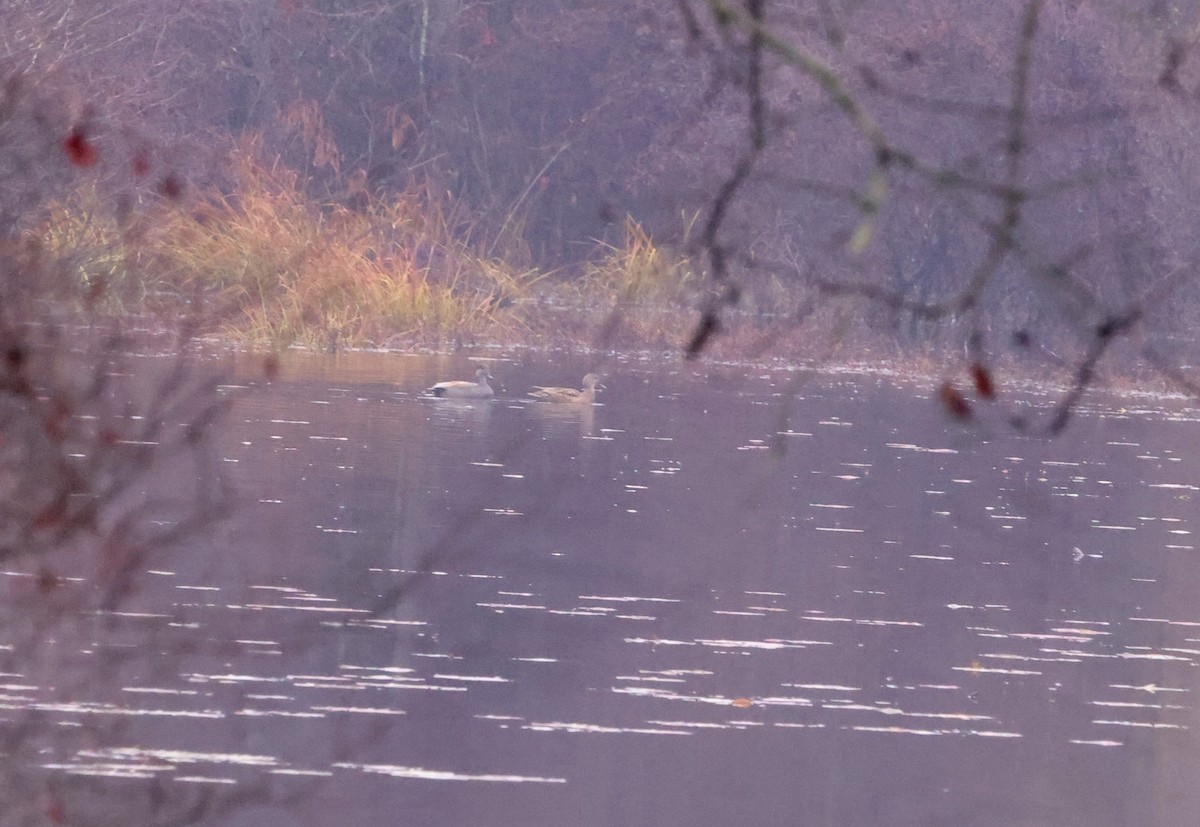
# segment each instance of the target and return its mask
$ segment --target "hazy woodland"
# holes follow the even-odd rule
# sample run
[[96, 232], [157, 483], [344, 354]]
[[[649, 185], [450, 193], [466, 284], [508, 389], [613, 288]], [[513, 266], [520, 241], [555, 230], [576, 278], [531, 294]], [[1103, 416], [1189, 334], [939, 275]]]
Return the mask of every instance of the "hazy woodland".
[[[2, 14], [7, 70], [54, 89], [66, 116], [97, 149], [103, 170], [17, 217], [22, 230], [42, 233], [124, 312], [197, 312], [203, 329], [269, 346], [396, 346], [463, 342], [681, 344], [699, 308], [728, 304], [744, 336], [727, 338], [733, 352], [822, 357], [814, 341], [867, 358], [971, 344], [978, 362], [1015, 349], [1030, 368], [1085, 358], [1106, 319], [1137, 342], [1123, 363], [1173, 362], [1194, 324], [1196, 62], [1191, 54], [1199, 12], [1190, 4], [1093, 2], [969, 3], [618, 2], [213, 2], [189, 9], [136, 0], [108, 5], [56, 0], [9, 4]], [[147, 214], [131, 229], [101, 184], [132, 169], [147, 193], [180, 206]], [[600, 324], [615, 308], [625, 323]]]
[[[1193, 428], [1200, 317], [1200, 4], [1126, 0], [735, 0], [7, 0], [0, 9], [0, 563], [6, 599], [0, 609], [0, 824], [372, 824], [404, 811], [413, 823], [656, 823], [1175, 824], [1195, 807], [1194, 678]], [[481, 364], [505, 382], [494, 403], [426, 399], [429, 383], [469, 377]], [[602, 373], [600, 405], [554, 407], [520, 396], [535, 385], [569, 385]]]

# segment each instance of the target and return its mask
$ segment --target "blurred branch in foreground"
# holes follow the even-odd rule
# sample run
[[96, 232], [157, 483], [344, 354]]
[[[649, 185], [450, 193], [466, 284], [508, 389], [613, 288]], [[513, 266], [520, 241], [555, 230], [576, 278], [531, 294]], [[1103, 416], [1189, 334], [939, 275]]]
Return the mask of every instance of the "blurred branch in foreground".
[[[130, 718], [120, 715], [122, 687], [174, 665], [196, 643], [131, 626], [129, 611], [149, 567], [182, 544], [205, 535], [229, 512], [233, 497], [212, 446], [212, 433], [227, 407], [213, 370], [200, 364], [185, 321], [174, 329], [151, 331], [99, 312], [108, 285], [104, 278], [81, 267], [68, 250], [48, 250], [40, 237], [54, 200], [75, 187], [92, 186], [130, 238], [183, 197], [182, 183], [171, 170], [156, 168], [150, 142], [132, 135], [74, 94], [67, 78], [0, 68], [0, 568], [6, 594], [0, 614], [0, 668], [7, 684], [0, 707], [0, 796], [5, 802], [4, 823], [117, 823], [175, 823], [186, 813], [209, 812], [221, 799], [211, 791], [175, 790], [152, 779], [115, 789], [71, 772], [68, 763], [80, 749], [113, 745]], [[55, 765], [67, 773], [47, 773]]]
[[[874, 4], [810, 14], [787, 0], [681, 2], [680, 7], [692, 44], [711, 66], [712, 99], [741, 114], [745, 134], [724, 178], [714, 188], [698, 243], [720, 290], [703, 308], [686, 350], [694, 358], [712, 342], [756, 271], [778, 269], [784, 257], [762, 254], [773, 246], [804, 247], [804, 268], [825, 298], [856, 301], [862, 325], [909, 324], [915, 335], [935, 341], [945, 355], [965, 357], [964, 382], [945, 381], [938, 394], [951, 418], [967, 421], [1000, 398], [997, 372], [1039, 359], [1058, 374], [1064, 390], [1044, 422], [1012, 410], [1003, 416], [1012, 428], [1055, 434], [1065, 427], [1082, 395], [1099, 380], [1101, 365], [1122, 348], [1126, 374], [1146, 367], [1177, 389], [1200, 396], [1200, 383], [1186, 374], [1169, 330], [1190, 330], [1197, 304], [1192, 275], [1197, 252], [1175, 225], [1185, 219], [1164, 208], [1178, 157], [1153, 149], [1179, 136], [1155, 128], [1168, 109], [1179, 122], [1194, 120], [1195, 106], [1179, 91], [1197, 86], [1180, 44], [1164, 36], [1173, 26], [1148, 12], [1136, 22], [1116, 14], [1027, 1], [1017, 10], [982, 10], [949, 0], [912, 14]], [[768, 238], [767, 227], [787, 210], [796, 229], [782, 242]]]

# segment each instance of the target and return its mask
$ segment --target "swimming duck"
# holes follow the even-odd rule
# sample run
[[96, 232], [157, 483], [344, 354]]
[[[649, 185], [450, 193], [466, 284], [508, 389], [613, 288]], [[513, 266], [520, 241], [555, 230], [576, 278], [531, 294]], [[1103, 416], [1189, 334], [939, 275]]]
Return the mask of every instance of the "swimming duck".
[[582, 380], [583, 390], [560, 387], [537, 387], [529, 392], [529, 396], [537, 400], [556, 403], [573, 403], [592, 404], [595, 400], [596, 390], [603, 387], [600, 383], [600, 376], [594, 373], [589, 373]]
[[479, 367], [475, 373], [476, 381], [457, 380], [440, 382], [429, 388], [429, 392], [435, 397], [460, 398], [481, 398], [494, 396], [494, 391], [487, 381], [493, 378], [486, 367]]

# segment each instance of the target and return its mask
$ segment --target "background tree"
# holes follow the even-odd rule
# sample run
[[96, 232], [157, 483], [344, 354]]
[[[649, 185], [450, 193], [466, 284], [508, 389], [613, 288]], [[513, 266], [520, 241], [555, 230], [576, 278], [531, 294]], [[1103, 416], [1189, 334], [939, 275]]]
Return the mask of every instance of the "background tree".
[[[48, 780], [35, 770], [46, 756], [112, 742], [123, 724], [100, 705], [82, 729], [51, 725], [86, 683], [89, 697], [114, 697], [127, 674], [144, 666], [133, 647], [186, 653], [194, 638], [140, 639], [121, 616], [151, 558], [199, 535], [225, 512], [231, 500], [208, 441], [224, 406], [211, 374], [199, 367], [187, 330], [170, 330], [171, 355], [147, 371], [128, 368], [139, 342], [128, 324], [102, 312], [120, 287], [67, 246], [47, 246], [67, 193], [85, 195], [118, 227], [122, 242], [112, 272], [151, 271], [160, 263], [139, 243], [196, 183], [217, 203], [238, 204], [237, 175], [216, 163], [230, 146], [259, 146], [303, 216], [345, 215], [416, 185], [431, 204], [448, 192], [494, 228], [508, 228], [519, 241], [503, 252], [544, 267], [578, 265], [631, 214], [658, 238], [683, 239], [689, 226], [717, 289], [690, 342], [693, 356], [714, 343], [733, 314], [754, 311], [781, 337], [803, 332], [832, 302], [852, 309], [821, 347], [923, 347], [961, 356], [961, 370], [940, 389], [947, 411], [965, 420], [1003, 393], [1001, 366], [1028, 364], [1060, 370], [1071, 386], [1046, 422], [1013, 424], [1058, 431], [1109, 355], [1119, 352], [1194, 393], [1198, 389], [1179, 367], [1189, 361], [1196, 315], [1196, 96], [1200, 81], [1192, 46], [1200, 12], [1188, 5], [1029, 1], [1016, 6], [948, 0], [920, 3], [680, 0], [674, 7], [647, 0], [427, 0], [308, 3], [255, 0], [171, 6], [146, 0], [14, 0], [0, 15], [0, 419], [0, 546], [11, 588], [4, 617], [12, 648], [0, 651], [0, 669], [12, 675], [0, 775], [12, 820], [101, 821], [111, 814], [79, 777]], [[167, 795], [150, 780], [143, 799], [119, 802], [129, 821], [185, 821], [222, 803], [213, 795]], [[401, 253], [436, 264], [436, 257], [404, 236]], [[470, 235], [472, 221], [452, 219], [452, 232]], [[380, 260], [372, 240], [356, 258]]]
[[[630, 213], [658, 240], [678, 240], [695, 225], [718, 281], [739, 284], [740, 307], [766, 318], [824, 313], [830, 291], [876, 298], [847, 331], [902, 347], [964, 348], [983, 367], [998, 353], [1035, 365], [1068, 364], [1085, 381], [1097, 358], [1153, 314], [1156, 340], [1139, 344], [1142, 361], [1166, 369], [1184, 356], [1163, 330], [1185, 331], [1194, 321], [1195, 294], [1186, 276], [1195, 257], [1194, 68], [1189, 37], [1198, 25], [1195, 8], [1157, 3], [1051, 2], [984, 8], [952, 0], [908, 6], [867, 3], [744, 2], [627, 3], [436, 0], [302, 4], [260, 0], [177, 9], [142, 1], [46, 3], [20, 1], [5, 8], [5, 49], [20, 66], [71, 66], [110, 111], [131, 111], [189, 150], [167, 161], [230, 191], [237, 181], [214, 172], [225, 149], [252, 135], [263, 153], [293, 167], [315, 203], [385, 200], [416, 185], [435, 198], [446, 192], [469, 208], [453, 232], [506, 231], [513, 240], [502, 252], [526, 266], [577, 267], [595, 252], [594, 239], [619, 243], [623, 216]], [[689, 223], [707, 205], [706, 221]]]
[[[1125, 11], [1092, 4], [1027, 2], [1016, 8], [973, 9], [953, 2], [906, 8], [847, 7], [806, 14], [802, 4], [751, 1], [683, 5], [692, 42], [709, 57], [714, 88], [742, 113], [737, 155], [708, 208], [701, 243], [724, 293], [706, 311], [690, 346], [698, 353], [719, 327], [723, 307], [736, 306], [755, 271], [787, 264], [784, 253], [799, 248], [822, 293], [870, 299], [862, 318], [877, 319], [881, 308], [894, 318], [940, 322], [966, 350], [969, 380], [980, 399], [994, 399], [993, 365], [998, 355], [1013, 351], [1055, 361], [1070, 372], [1070, 388], [1044, 427], [1060, 430], [1102, 360], [1118, 343], [1132, 347], [1137, 358], [1193, 393], [1197, 388], [1165, 354], [1175, 346], [1162, 332], [1187, 330], [1196, 294], [1190, 271], [1197, 251], [1170, 213], [1162, 182], [1174, 172], [1175, 161], [1148, 132], [1168, 112], [1185, 121], [1194, 113], [1178, 92], [1195, 85], [1181, 76], [1186, 48], [1164, 36], [1196, 24], [1157, 4], [1122, 20]], [[970, 417], [970, 403], [948, 382], [941, 393], [953, 415]], [[762, 233], [783, 223], [791, 233]]]

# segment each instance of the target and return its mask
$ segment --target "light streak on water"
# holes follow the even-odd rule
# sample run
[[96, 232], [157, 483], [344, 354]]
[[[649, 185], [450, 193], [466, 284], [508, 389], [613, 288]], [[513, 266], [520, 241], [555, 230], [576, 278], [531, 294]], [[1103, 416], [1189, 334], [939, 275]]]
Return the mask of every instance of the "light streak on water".
[[1098, 725], [1161, 730], [1186, 730], [1189, 728], [1185, 725], [1168, 723], [1162, 722], [1146, 722], [1100, 719], [1102, 720], [1093, 720], [1092, 723]]
[[621, 727], [582, 723], [552, 722], [532, 722], [524, 725], [523, 729], [535, 732], [561, 732], [573, 734], [590, 734], [613, 735], [625, 734], [636, 735], [690, 735], [686, 730], [648, 727]]
[[955, 666], [951, 667], [954, 671], [959, 671], [978, 674], [996, 674], [1018, 676], [1035, 676], [1044, 674], [1041, 671], [1031, 670], [1008, 669], [991, 667], [973, 666]]
[[335, 768], [357, 770], [365, 773], [383, 775], [397, 778], [440, 781], [466, 781], [497, 783], [565, 784], [568, 780], [564, 777], [544, 776], [529, 776], [500, 773], [463, 773], [445, 770], [434, 770], [420, 767], [380, 764], [363, 764], [347, 762], [334, 763]]
[[[852, 768], [867, 750], [902, 764], [919, 737], [941, 785], [997, 801], [985, 768], [1008, 748], [980, 741], [1026, 739], [1025, 748], [1082, 763], [1061, 785], [1096, 770], [1094, 755], [1126, 769], [1122, 755], [1153, 751], [1189, 770], [1192, 683], [1200, 649], [1189, 553], [1192, 527], [1193, 486], [1172, 453], [1152, 429], [1111, 430], [1085, 446], [962, 432], [912, 417], [891, 421], [796, 394], [794, 423], [821, 423], [819, 440], [776, 417], [780, 397], [748, 393], [714, 431], [718, 401], [692, 408], [681, 390], [644, 389], [652, 417], [626, 409], [618, 394], [594, 412], [601, 437], [539, 428], [536, 451], [496, 453], [508, 438], [528, 436], [530, 417], [522, 406], [489, 405], [441, 423], [404, 419], [416, 396], [349, 389], [353, 398], [387, 410], [359, 432], [340, 398], [309, 409], [315, 420], [269, 420], [233, 441], [239, 476], [285, 467], [249, 508], [271, 528], [297, 529], [283, 550], [246, 583], [195, 560], [156, 562], [146, 599], [85, 621], [215, 642], [219, 656], [123, 676], [106, 699], [66, 697], [42, 671], [9, 678], [3, 712], [51, 715], [56, 732], [83, 732], [106, 720], [150, 729], [184, 749], [39, 755], [47, 770], [120, 780], [159, 778], [220, 788], [267, 773], [301, 783], [332, 778], [345, 799], [421, 802], [422, 791], [442, 782], [461, 782], [446, 800], [497, 784], [546, 786], [599, 800], [617, 777], [588, 777], [563, 756], [582, 754], [616, 774], [653, 756], [695, 779], [717, 769], [744, 775], [749, 803], [757, 776], [771, 777], [770, 796], [788, 797], [772, 773], [776, 759], [830, 747]], [[367, 732], [371, 763], [352, 752], [292, 762], [285, 746], [310, 757]], [[855, 786], [912, 810], [913, 789], [855, 778]], [[137, 644], [88, 635], [84, 645], [99, 657]], [[410, 581], [418, 586], [385, 610], [369, 608]], [[10, 571], [12, 588], [36, 588], [35, 572]], [[452, 532], [444, 554], [421, 557], [444, 529]], [[262, 429], [289, 434], [299, 453], [269, 439]], [[299, 439], [295, 426], [346, 436]], [[1017, 768], [1013, 798], [1034, 770]], [[732, 755], [753, 757], [747, 766], [721, 766]], [[196, 745], [241, 744], [225, 754]], [[445, 823], [470, 823], [457, 811], [444, 813]], [[265, 742], [282, 754], [252, 756]], [[947, 763], [945, 738], [958, 739]], [[798, 778], [797, 797], [814, 791]]]
[[659, 597], [628, 596], [579, 595], [578, 599], [585, 600], [611, 602], [640, 602], [663, 603], [678, 603], [683, 602], [679, 599]]
[[907, 735], [936, 736], [944, 736], [948, 735], [959, 736], [972, 736], [992, 738], [1022, 738], [1022, 733], [1002, 731], [951, 729], [922, 729], [894, 726], [872, 726], [856, 725], [850, 728], [858, 732], [870, 732]]
[[225, 717], [225, 711], [218, 709], [192, 710], [180, 709], [158, 709], [123, 707], [97, 702], [35, 702], [26, 704], [0, 703], [0, 709], [16, 710], [20, 709], [84, 715], [141, 717], [156, 717], [163, 718], [172, 717], [216, 720]]
[[432, 678], [446, 680], [452, 680], [466, 682], [493, 683], [511, 683], [510, 679], [499, 676], [481, 676], [465, 675], [443, 674], [434, 674]]
[[930, 448], [924, 447], [911, 443], [887, 443], [885, 447], [920, 453], [941, 454], [958, 454], [959, 450], [948, 448]]
[[1111, 688], [1145, 692], [1152, 694], [1163, 692], [1170, 692], [1187, 693], [1193, 691], [1189, 688], [1181, 687], [1166, 687], [1153, 684], [1148, 684], [1139, 686], [1124, 684], [1110, 684]]

